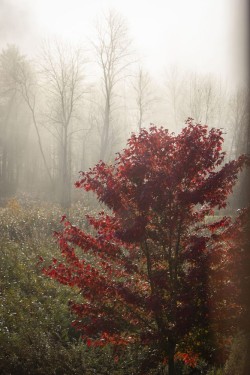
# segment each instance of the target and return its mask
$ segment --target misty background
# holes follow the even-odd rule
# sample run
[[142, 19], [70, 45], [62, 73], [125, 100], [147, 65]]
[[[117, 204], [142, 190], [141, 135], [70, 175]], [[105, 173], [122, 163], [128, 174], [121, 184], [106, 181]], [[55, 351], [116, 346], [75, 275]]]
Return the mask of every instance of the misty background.
[[116, 153], [124, 147], [131, 132], [136, 132], [152, 123], [178, 133], [189, 117], [210, 127], [219, 127], [224, 129], [226, 160], [234, 158], [247, 150], [248, 128], [247, 84], [246, 73], [247, 58], [246, 23], [246, 2], [233, 0], [182, 0], [128, 1], [36, 0], [0, 0], [0, 205], [13, 196], [24, 199], [56, 202], [67, 209], [73, 201], [82, 199], [82, 194], [73, 188], [79, 171], [88, 169], [100, 160], [112, 163]]

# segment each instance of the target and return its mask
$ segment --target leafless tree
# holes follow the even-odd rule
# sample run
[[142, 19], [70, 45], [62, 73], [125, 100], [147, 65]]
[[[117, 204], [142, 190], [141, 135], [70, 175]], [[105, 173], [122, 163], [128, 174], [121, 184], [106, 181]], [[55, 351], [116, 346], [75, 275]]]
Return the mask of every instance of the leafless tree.
[[73, 49], [72, 47], [56, 41], [52, 44], [49, 42], [43, 44], [40, 68], [42, 79], [42, 83], [45, 90], [44, 94], [45, 96], [46, 114], [43, 122], [49, 132], [57, 139], [59, 151], [58, 164], [60, 193], [59, 200], [63, 207], [68, 208], [71, 202], [71, 158], [72, 138], [74, 133], [81, 130], [75, 126], [78, 122], [78, 111], [83, 102], [83, 97], [87, 90], [84, 88], [84, 69], [86, 61], [83, 58], [82, 49]]
[[148, 73], [141, 67], [140, 67], [134, 81], [133, 86], [136, 96], [136, 100], [137, 122], [139, 131], [141, 130], [143, 122], [145, 121], [145, 117], [148, 112], [150, 109], [153, 103], [156, 99], [153, 95], [152, 88], [152, 82]]
[[98, 64], [101, 70], [102, 84], [102, 92], [104, 100], [103, 117], [103, 124], [101, 130], [100, 159], [104, 160], [107, 156], [110, 141], [111, 119], [112, 108], [114, 107], [115, 91], [117, 85], [125, 75], [126, 68], [131, 64], [131, 54], [130, 50], [131, 42], [128, 36], [128, 31], [124, 20], [119, 14], [113, 11], [109, 11], [105, 16], [103, 21], [97, 25], [97, 41], [93, 44]]
[[207, 77], [200, 76], [195, 73], [190, 76], [189, 85], [190, 88], [189, 93], [189, 98], [191, 115], [195, 120], [200, 122], [207, 123], [209, 119], [211, 111], [212, 97], [213, 99], [212, 85], [211, 80]]
[[170, 67], [170, 69], [166, 73], [166, 78], [165, 85], [168, 108], [169, 113], [171, 114], [175, 129], [178, 129], [179, 123], [182, 124], [184, 119], [183, 118], [183, 96], [185, 88], [185, 79], [183, 74], [178, 67], [175, 65]]
[[230, 108], [229, 108], [231, 128], [231, 143], [229, 151], [229, 157], [232, 158], [238, 157], [240, 153], [247, 153], [248, 147], [249, 133], [248, 135], [249, 130], [248, 126], [249, 120], [248, 95], [246, 87], [239, 87], [235, 93], [232, 96], [230, 100]]
[[29, 126], [29, 117], [22, 96], [20, 94], [19, 85], [22, 67], [29, 64], [25, 57], [21, 55], [18, 49], [15, 45], [10, 45], [0, 53], [0, 195], [7, 196], [16, 192], [18, 185], [18, 181], [22, 162], [24, 155], [25, 148]]
[[38, 145], [45, 169], [49, 178], [50, 184], [53, 193], [54, 191], [54, 183], [49, 165], [46, 157], [42, 140], [41, 131], [41, 125], [38, 119], [37, 100], [37, 83], [34, 78], [34, 74], [32, 74], [30, 66], [28, 62], [24, 62], [19, 65], [19, 71], [17, 79], [18, 89], [20, 91], [23, 98], [31, 114], [32, 120], [33, 125], [35, 130], [38, 142]]
[[224, 118], [225, 113], [222, 113], [225, 111], [227, 99], [226, 94], [226, 88], [222, 85], [220, 80], [216, 80], [213, 76], [209, 75], [205, 75], [194, 73], [189, 74], [191, 75], [187, 75], [186, 93], [185, 95], [187, 99], [186, 102], [186, 110], [191, 117], [195, 119], [195, 121], [212, 126], [222, 126], [221, 121], [224, 121], [223, 116]]

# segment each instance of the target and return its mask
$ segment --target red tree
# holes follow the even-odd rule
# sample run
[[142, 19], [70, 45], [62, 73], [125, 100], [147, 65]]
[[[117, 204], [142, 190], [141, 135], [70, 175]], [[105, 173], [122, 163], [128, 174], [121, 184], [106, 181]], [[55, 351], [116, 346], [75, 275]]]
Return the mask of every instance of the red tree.
[[151, 360], [157, 362], [167, 360], [170, 375], [175, 373], [174, 357], [188, 359], [188, 351], [195, 347], [190, 338], [200, 335], [207, 341], [212, 324], [229, 332], [238, 306], [235, 299], [237, 284], [230, 282], [230, 276], [225, 267], [228, 246], [223, 246], [223, 239], [218, 233], [225, 232], [232, 223], [225, 217], [216, 222], [208, 223], [207, 218], [214, 214], [214, 209], [225, 208], [227, 198], [246, 160], [244, 156], [223, 165], [224, 157], [222, 131], [198, 124], [194, 125], [191, 118], [178, 136], [162, 128], [151, 127], [149, 131], [143, 129], [138, 136], [132, 134], [127, 146], [112, 165], [101, 162], [87, 172], [83, 172], [76, 186], [95, 193], [99, 201], [105, 204], [109, 210], [105, 213], [100, 212], [98, 217], [86, 217], [93, 229], [89, 234], [66, 221], [64, 230], [57, 235], [64, 262], [54, 261], [52, 265], [44, 269], [44, 273], [64, 284], [79, 288], [82, 295], [82, 303], [70, 302], [71, 309], [78, 318], [72, 323], [82, 334], [88, 345], [103, 345], [110, 343], [117, 345], [137, 343], [153, 348]]

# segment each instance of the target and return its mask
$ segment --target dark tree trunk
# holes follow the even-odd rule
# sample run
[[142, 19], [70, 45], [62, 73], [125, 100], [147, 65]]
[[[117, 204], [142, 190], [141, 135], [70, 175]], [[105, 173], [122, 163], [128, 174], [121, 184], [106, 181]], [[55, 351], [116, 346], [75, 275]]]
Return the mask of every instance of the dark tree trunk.
[[176, 343], [171, 339], [169, 339], [168, 342], [168, 374], [171, 375], [176, 375], [175, 368], [174, 357], [175, 353]]

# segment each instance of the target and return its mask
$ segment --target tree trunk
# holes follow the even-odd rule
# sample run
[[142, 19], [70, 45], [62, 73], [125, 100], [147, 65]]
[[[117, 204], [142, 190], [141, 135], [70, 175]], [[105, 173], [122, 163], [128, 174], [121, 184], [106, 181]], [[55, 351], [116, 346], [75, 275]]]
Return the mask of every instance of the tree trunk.
[[104, 123], [102, 131], [101, 141], [100, 160], [106, 161], [105, 160], [107, 153], [108, 144], [109, 136], [110, 118], [110, 104], [109, 95], [106, 100], [105, 111], [104, 119]]
[[168, 342], [168, 374], [171, 375], [176, 375], [175, 368], [174, 358], [175, 352], [176, 343], [171, 339], [169, 339]]
[[2, 195], [5, 197], [7, 185], [7, 156], [6, 145], [3, 145], [2, 165]]
[[69, 208], [71, 204], [70, 189], [71, 188], [70, 183], [69, 162], [69, 140], [67, 132], [67, 127], [63, 127], [63, 141], [61, 147], [62, 156], [61, 157], [61, 171], [60, 182], [61, 186], [60, 187], [60, 201], [61, 207], [65, 209]]

